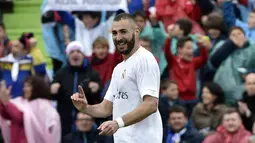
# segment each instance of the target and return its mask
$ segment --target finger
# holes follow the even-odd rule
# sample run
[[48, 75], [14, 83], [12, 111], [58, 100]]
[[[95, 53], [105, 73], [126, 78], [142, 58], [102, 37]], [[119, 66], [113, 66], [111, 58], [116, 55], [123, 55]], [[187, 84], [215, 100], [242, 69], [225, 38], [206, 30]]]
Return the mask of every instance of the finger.
[[102, 130], [102, 128], [106, 122], [104, 122], [96, 129], [101, 130]]
[[109, 126], [107, 127], [100, 132], [99, 135], [107, 135], [111, 133], [111, 128]]
[[84, 98], [85, 97], [86, 99], [85, 94], [83, 88], [79, 85], [78, 87], [80, 95], [79, 93], [79, 97], [81, 98]]

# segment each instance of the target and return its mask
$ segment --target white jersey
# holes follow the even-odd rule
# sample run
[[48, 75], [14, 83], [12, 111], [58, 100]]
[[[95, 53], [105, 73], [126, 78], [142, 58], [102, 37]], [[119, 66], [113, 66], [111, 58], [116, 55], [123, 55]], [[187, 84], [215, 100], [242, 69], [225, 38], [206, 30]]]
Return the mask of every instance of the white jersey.
[[[143, 96], [148, 95], [158, 98], [159, 94], [160, 78], [160, 73], [158, 65], [156, 60], [154, 56], [148, 51], [141, 46], [134, 54], [125, 61], [122, 62], [116, 66], [113, 72], [111, 82], [105, 97], [106, 100], [113, 102], [113, 119], [120, 117], [132, 111], [140, 105], [143, 101]], [[114, 134], [114, 142], [117, 143], [162, 143], [163, 133], [162, 123], [159, 111], [157, 111], [143, 120], [135, 124], [131, 125], [127, 127], [121, 128]]]

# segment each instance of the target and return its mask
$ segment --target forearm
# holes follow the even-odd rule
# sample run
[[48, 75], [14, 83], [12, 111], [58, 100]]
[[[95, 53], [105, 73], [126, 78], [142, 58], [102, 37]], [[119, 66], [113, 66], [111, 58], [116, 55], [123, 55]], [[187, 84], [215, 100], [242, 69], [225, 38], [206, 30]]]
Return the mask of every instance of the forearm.
[[143, 102], [143, 103], [131, 112], [128, 113], [122, 117], [122, 118], [124, 122], [125, 126], [128, 126], [136, 123], [141, 121], [146, 118], [150, 115], [157, 111], [157, 107], [155, 107], [155, 105], [151, 103], [145, 102]]
[[104, 101], [99, 104], [91, 105], [87, 105], [87, 106], [83, 112], [93, 117], [100, 118], [104, 118], [110, 116], [112, 114], [112, 110], [110, 106], [109, 108], [106, 104], [105, 106], [104, 103], [106, 101]]

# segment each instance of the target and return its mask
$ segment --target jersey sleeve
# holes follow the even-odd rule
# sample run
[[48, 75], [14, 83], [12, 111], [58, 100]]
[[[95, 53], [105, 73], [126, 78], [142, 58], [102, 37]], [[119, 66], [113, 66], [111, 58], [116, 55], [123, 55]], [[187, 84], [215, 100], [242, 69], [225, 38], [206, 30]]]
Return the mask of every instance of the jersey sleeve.
[[136, 73], [136, 77], [137, 81], [138, 89], [142, 98], [146, 95], [152, 96], [158, 98], [159, 96], [160, 75], [159, 67], [154, 57], [152, 56], [148, 56], [141, 59], [141, 60], [138, 64]]
[[114, 71], [113, 71], [111, 79], [110, 84], [105, 95], [104, 99], [108, 100], [109, 101], [113, 102], [114, 94], [114, 89], [113, 91], [114, 87], [113, 87], [115, 83], [116, 85], [114, 78], [115, 68]]

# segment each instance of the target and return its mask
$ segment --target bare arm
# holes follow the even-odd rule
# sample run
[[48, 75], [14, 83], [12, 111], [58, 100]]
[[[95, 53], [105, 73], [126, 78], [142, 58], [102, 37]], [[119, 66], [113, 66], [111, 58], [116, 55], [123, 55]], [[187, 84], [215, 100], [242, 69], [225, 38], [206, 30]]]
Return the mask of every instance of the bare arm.
[[122, 118], [124, 122], [125, 126], [128, 126], [136, 123], [141, 121], [157, 111], [158, 99], [155, 97], [145, 95], [143, 99], [143, 103], [138, 106], [137, 108], [123, 116]]
[[111, 102], [107, 100], [103, 100], [100, 104], [91, 105], [87, 105], [86, 109], [83, 112], [93, 117], [100, 118], [104, 118], [110, 116], [112, 113], [112, 102]]
[[81, 86], [79, 86], [79, 93], [76, 93], [71, 96], [72, 101], [74, 105], [78, 110], [83, 112], [93, 117], [106, 117], [112, 114], [112, 102], [108, 101], [109, 100], [104, 100], [99, 104], [92, 105], [88, 105], [86, 97], [84, 92]]

